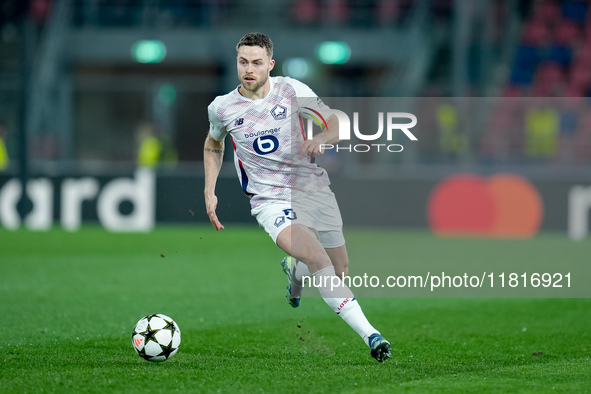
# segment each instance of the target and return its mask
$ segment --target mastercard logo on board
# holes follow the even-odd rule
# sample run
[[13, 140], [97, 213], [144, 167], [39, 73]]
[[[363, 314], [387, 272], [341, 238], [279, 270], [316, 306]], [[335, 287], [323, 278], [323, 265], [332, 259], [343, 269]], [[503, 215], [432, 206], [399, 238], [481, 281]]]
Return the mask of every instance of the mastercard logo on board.
[[458, 174], [445, 179], [437, 185], [430, 195], [427, 208], [427, 217], [430, 228], [435, 234], [443, 236], [474, 236], [504, 238], [529, 238], [534, 236], [539, 230], [543, 217], [543, 204], [538, 191], [528, 180], [520, 176], [512, 174], [499, 174], [486, 178], [470, 174]]

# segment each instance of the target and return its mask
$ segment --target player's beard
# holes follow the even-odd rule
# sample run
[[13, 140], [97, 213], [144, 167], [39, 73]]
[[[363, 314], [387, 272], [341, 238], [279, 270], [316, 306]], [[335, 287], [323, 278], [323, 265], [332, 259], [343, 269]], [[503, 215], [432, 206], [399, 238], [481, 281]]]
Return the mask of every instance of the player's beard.
[[254, 85], [250, 85], [251, 87], [249, 88], [245, 83], [244, 76], [242, 79], [242, 87], [246, 90], [251, 92], [255, 92], [259, 90], [262, 86], [264, 86], [268, 79], [268, 75], [267, 75], [257, 83], [254, 83]]

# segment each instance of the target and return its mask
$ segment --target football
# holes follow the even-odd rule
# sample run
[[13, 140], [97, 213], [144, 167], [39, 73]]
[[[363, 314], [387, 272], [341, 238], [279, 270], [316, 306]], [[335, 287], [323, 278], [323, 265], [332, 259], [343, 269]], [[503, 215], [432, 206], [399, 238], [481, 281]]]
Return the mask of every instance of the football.
[[171, 318], [162, 314], [151, 314], [140, 319], [133, 330], [132, 335], [132, 344], [138, 355], [146, 360], [154, 362], [160, 362], [165, 361], [175, 355], [181, 343], [181, 332], [175, 321]]

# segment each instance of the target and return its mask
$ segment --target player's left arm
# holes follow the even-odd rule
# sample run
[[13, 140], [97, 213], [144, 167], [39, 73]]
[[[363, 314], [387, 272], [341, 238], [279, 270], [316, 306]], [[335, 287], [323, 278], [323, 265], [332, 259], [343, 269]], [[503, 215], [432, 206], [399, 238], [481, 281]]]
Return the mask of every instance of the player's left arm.
[[302, 154], [306, 154], [311, 157], [318, 156], [322, 156], [324, 153], [324, 146], [337, 144], [339, 141], [339, 123], [336, 115], [332, 115], [326, 120], [327, 126], [322, 132], [317, 134], [311, 139], [306, 140], [301, 146], [301, 150]]

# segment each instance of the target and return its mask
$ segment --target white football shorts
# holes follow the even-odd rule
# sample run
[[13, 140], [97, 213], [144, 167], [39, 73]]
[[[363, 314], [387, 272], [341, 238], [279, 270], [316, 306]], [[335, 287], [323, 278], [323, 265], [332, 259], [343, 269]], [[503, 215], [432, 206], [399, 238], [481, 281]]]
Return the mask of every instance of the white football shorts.
[[335, 248], [345, 244], [342, 228], [343, 224], [339, 208], [334, 194], [328, 186], [319, 191], [291, 202], [282, 201], [278, 200], [263, 204], [251, 210], [251, 214], [256, 218], [259, 224], [271, 237], [275, 243], [279, 234], [287, 227], [293, 224], [301, 224], [314, 230], [321, 245], [325, 248]]

